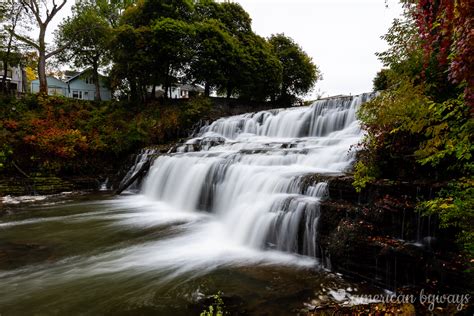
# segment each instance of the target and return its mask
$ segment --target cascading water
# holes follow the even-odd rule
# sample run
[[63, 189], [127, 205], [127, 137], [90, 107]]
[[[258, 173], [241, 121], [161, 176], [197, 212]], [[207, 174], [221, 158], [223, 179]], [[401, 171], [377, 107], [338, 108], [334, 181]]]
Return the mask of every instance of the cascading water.
[[201, 129], [199, 135], [177, 148], [177, 152], [159, 157], [155, 160], [143, 184], [142, 192], [147, 198], [164, 202], [177, 209], [192, 212], [205, 211], [215, 214], [226, 237], [240, 245], [247, 246], [257, 249], [271, 249], [318, 257], [318, 249], [316, 240], [320, 201], [327, 193], [325, 182], [305, 187], [301, 182], [302, 176], [314, 173], [331, 174], [344, 172], [351, 164], [354, 158], [349, 148], [358, 142], [363, 134], [355, 115], [358, 106], [372, 96], [365, 94], [359, 96], [334, 98], [317, 101], [311, 106], [244, 114], [220, 119]]
[[[348, 150], [364, 135], [355, 117], [356, 110], [370, 95], [317, 100], [312, 106], [260, 112], [224, 118], [202, 128], [197, 137], [191, 139], [171, 153], [158, 155], [155, 151], [143, 151], [123, 181], [124, 186], [132, 184], [153, 159], [146, 177], [140, 183], [140, 193], [89, 201], [45, 204], [29, 212], [15, 212], [0, 219], [0, 240], [5, 240], [0, 251], [0, 315], [58, 314], [65, 315], [85, 314], [110, 315], [125, 314], [156, 315], [191, 315], [185, 306], [196, 301], [190, 297], [222, 291], [244, 297], [250, 314], [288, 315], [301, 306], [301, 289], [313, 289], [319, 293], [326, 289], [347, 289], [346, 281], [314, 268], [319, 258], [326, 259], [319, 252], [317, 237], [321, 202], [328, 194], [327, 183], [310, 180], [319, 177], [306, 177], [315, 173], [330, 175], [342, 173], [350, 166], [354, 157]], [[266, 302], [268, 311], [262, 311], [262, 302]], [[288, 297], [293, 297], [293, 305], [288, 305]], [[276, 304], [280, 297], [284, 305]]]

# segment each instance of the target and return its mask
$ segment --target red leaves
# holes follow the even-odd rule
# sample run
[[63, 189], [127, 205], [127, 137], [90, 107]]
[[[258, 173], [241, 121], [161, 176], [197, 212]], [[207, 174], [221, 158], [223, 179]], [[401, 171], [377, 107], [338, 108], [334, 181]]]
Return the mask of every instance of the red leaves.
[[436, 59], [440, 66], [445, 67], [448, 73], [448, 77], [451, 82], [457, 84], [464, 83], [466, 88], [465, 91], [466, 100], [472, 107], [474, 104], [474, 1], [470, 0], [418, 0], [413, 14], [418, 27], [420, 36], [423, 42], [423, 47], [425, 54], [425, 66], [427, 67], [429, 62], [432, 58]]

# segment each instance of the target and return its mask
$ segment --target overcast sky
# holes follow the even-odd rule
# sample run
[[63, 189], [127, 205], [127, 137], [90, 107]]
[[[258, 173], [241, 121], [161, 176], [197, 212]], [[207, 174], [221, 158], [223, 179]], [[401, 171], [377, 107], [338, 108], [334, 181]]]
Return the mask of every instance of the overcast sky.
[[379, 37], [385, 34], [394, 18], [399, 16], [402, 11], [398, 1], [394, 0], [387, 1], [388, 9], [384, 0], [237, 0], [250, 15], [253, 21], [253, 28], [256, 33], [265, 37], [275, 33], [282, 33], [294, 39], [313, 59], [323, 74], [323, 79], [316, 84], [315, 91], [325, 95], [354, 94], [371, 91], [373, 77], [382, 66], [374, 54], [385, 49], [387, 44]]
[[[237, 0], [250, 15], [252, 19], [254, 32], [262, 36], [267, 37], [275, 33], [282, 33], [294, 39], [313, 59], [323, 74], [323, 80], [319, 81], [316, 85], [314, 94], [332, 95], [343, 94], [355, 94], [371, 91], [373, 77], [382, 66], [374, 54], [385, 49], [387, 44], [379, 37], [385, 34], [394, 18], [401, 14], [401, 7], [397, 0], [248, 0]], [[75, 0], [68, 0], [67, 5], [53, 21], [50, 30], [53, 30], [63, 17], [70, 14], [70, 8]]]

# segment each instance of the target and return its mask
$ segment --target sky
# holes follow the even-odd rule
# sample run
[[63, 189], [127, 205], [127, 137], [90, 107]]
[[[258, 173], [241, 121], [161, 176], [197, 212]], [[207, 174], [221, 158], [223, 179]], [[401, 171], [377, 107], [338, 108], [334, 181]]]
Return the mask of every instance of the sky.
[[317, 82], [314, 93], [306, 98], [310, 99], [316, 95], [358, 94], [372, 90], [372, 81], [375, 75], [382, 67], [374, 53], [386, 50], [386, 43], [379, 37], [386, 33], [393, 19], [402, 13], [401, 5], [395, 0], [357, 0], [237, 0], [250, 15], [252, 19], [252, 27], [257, 34], [266, 37], [276, 33], [282, 33], [294, 39], [313, 60], [323, 74], [323, 80]]
[[[312, 99], [317, 95], [326, 96], [344, 94], [357, 94], [371, 91], [373, 77], [383, 67], [374, 54], [386, 49], [386, 44], [380, 37], [385, 34], [394, 18], [400, 16], [402, 11], [401, 6], [397, 0], [235, 0], [247, 11], [252, 19], [252, 26], [255, 33], [265, 37], [278, 33], [282, 33], [294, 39], [313, 60], [322, 73], [323, 79], [317, 82], [314, 91], [305, 98]], [[75, 0], [68, 0], [67, 4], [50, 25], [50, 31], [56, 28], [62, 19], [71, 13], [71, 7]], [[48, 39], [53, 40], [50, 32]]]

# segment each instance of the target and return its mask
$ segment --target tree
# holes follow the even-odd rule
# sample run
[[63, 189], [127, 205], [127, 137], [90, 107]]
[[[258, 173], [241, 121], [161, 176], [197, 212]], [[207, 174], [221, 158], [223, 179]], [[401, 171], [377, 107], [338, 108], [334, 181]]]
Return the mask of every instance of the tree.
[[270, 44], [263, 38], [253, 33], [242, 35], [242, 37], [237, 57], [238, 61], [237, 71], [232, 74], [229, 79], [231, 87], [235, 89], [240, 98], [251, 100], [264, 101], [271, 97], [273, 101], [282, 83], [282, 64], [278, 58], [274, 53]]
[[390, 74], [391, 70], [389, 69], [381, 69], [376, 75], [374, 79], [373, 80], [373, 90], [376, 91], [381, 91], [386, 89], [390, 87]]
[[48, 26], [51, 21], [64, 6], [68, 0], [63, 0], [59, 3], [56, 3], [56, 0], [17, 0], [22, 7], [24, 11], [25, 16], [31, 17], [31, 23], [35, 24], [38, 30], [38, 38], [35, 40], [10, 28], [8, 31], [16, 37], [20, 41], [33, 48], [38, 51], [38, 74], [40, 85], [40, 94], [48, 94], [46, 75], [46, 61], [60, 52], [66, 47], [68, 43], [61, 47], [52, 50], [48, 50], [45, 40], [46, 32]]
[[164, 18], [156, 21], [152, 27], [152, 44], [155, 49], [153, 50], [154, 56], [160, 63], [157, 68], [159, 78], [162, 78], [165, 92], [165, 97], [168, 97], [168, 91], [175, 82], [179, 81], [179, 77], [184, 76], [184, 70], [185, 66], [191, 58], [192, 54], [191, 46], [194, 30], [193, 25], [189, 24], [184, 21], [168, 18]]
[[73, 17], [67, 19], [60, 25], [59, 30], [56, 34], [56, 42], [59, 47], [63, 46], [68, 47], [58, 54], [60, 60], [64, 62], [72, 61], [76, 67], [90, 67], [92, 71], [92, 80], [95, 86], [95, 100], [101, 100], [100, 91], [100, 84], [99, 67], [106, 65], [112, 31], [108, 22], [104, 17], [100, 16], [100, 13], [94, 5], [79, 5], [74, 6], [73, 13]]
[[196, 23], [195, 27], [196, 31], [193, 41], [193, 53], [188, 71], [188, 78], [193, 82], [203, 84], [205, 88], [205, 95], [209, 97], [211, 88], [218, 89], [226, 85], [227, 79], [227, 75], [226, 70], [234, 68], [235, 62], [235, 57], [238, 43], [224, 29], [222, 23], [217, 20], [211, 19], [205, 21]]
[[283, 34], [276, 34], [269, 37], [269, 42], [272, 46], [274, 52], [280, 61], [283, 67], [281, 88], [279, 95], [279, 100], [293, 100], [299, 95], [306, 94], [311, 90], [315, 83], [321, 76], [319, 70], [310, 57], [303, 51], [299, 45], [294, 42], [291, 38], [287, 37]]
[[[6, 93], [8, 89], [6, 79], [7, 81], [8, 65], [16, 65], [20, 63], [21, 55], [20, 55], [18, 46], [12, 33], [6, 32], [4, 37], [0, 38], [0, 59], [3, 65], [3, 73], [1, 83], [2, 90]], [[21, 5], [15, 1], [9, 0], [4, 2], [0, 8], [0, 13], [2, 18], [1, 22], [6, 24], [3, 26], [8, 30], [15, 31], [20, 24], [23, 9]]]
[[82, 0], [80, 4], [87, 6], [93, 6], [97, 11], [99, 16], [107, 20], [110, 26], [114, 28], [118, 26], [120, 17], [127, 8], [131, 6], [137, 2], [137, 0]]
[[130, 90], [132, 99], [137, 98], [144, 99], [151, 86], [153, 96], [156, 85], [162, 85], [165, 89], [165, 97], [167, 97], [169, 88], [175, 83], [184, 77], [192, 56], [192, 45], [191, 40], [194, 36], [195, 29], [192, 22], [193, 12], [192, 2], [185, 0], [169, 0], [165, 1], [148, 0], [139, 2], [136, 6], [129, 7], [123, 14], [120, 20], [119, 26], [115, 31], [113, 58], [114, 63], [112, 71], [115, 82]]
[[168, 18], [176, 20], [180, 20], [189, 22], [192, 20], [194, 7], [192, 0], [146, 0], [142, 1], [138, 1], [136, 6], [130, 7], [126, 10], [120, 20], [122, 24], [128, 24], [135, 27], [146, 26], [150, 26], [155, 21], [164, 18]]
[[244, 34], [248, 34], [253, 33], [251, 27], [251, 23], [252, 21], [248, 13], [244, 10], [240, 4], [232, 2], [225, 2], [220, 4], [220, 9], [218, 12], [219, 15], [218, 18], [226, 27], [229, 33], [233, 35], [238, 37]]
[[151, 31], [149, 27], [145, 27], [135, 28], [128, 24], [120, 26], [113, 31], [115, 35], [112, 44], [113, 50], [112, 52], [113, 64], [111, 76], [114, 81], [114, 86], [120, 87], [122, 91], [129, 95], [132, 100], [143, 99], [145, 98], [143, 90], [147, 83], [151, 81], [153, 71], [151, 55], [149, 52], [149, 48], [151, 41]]

